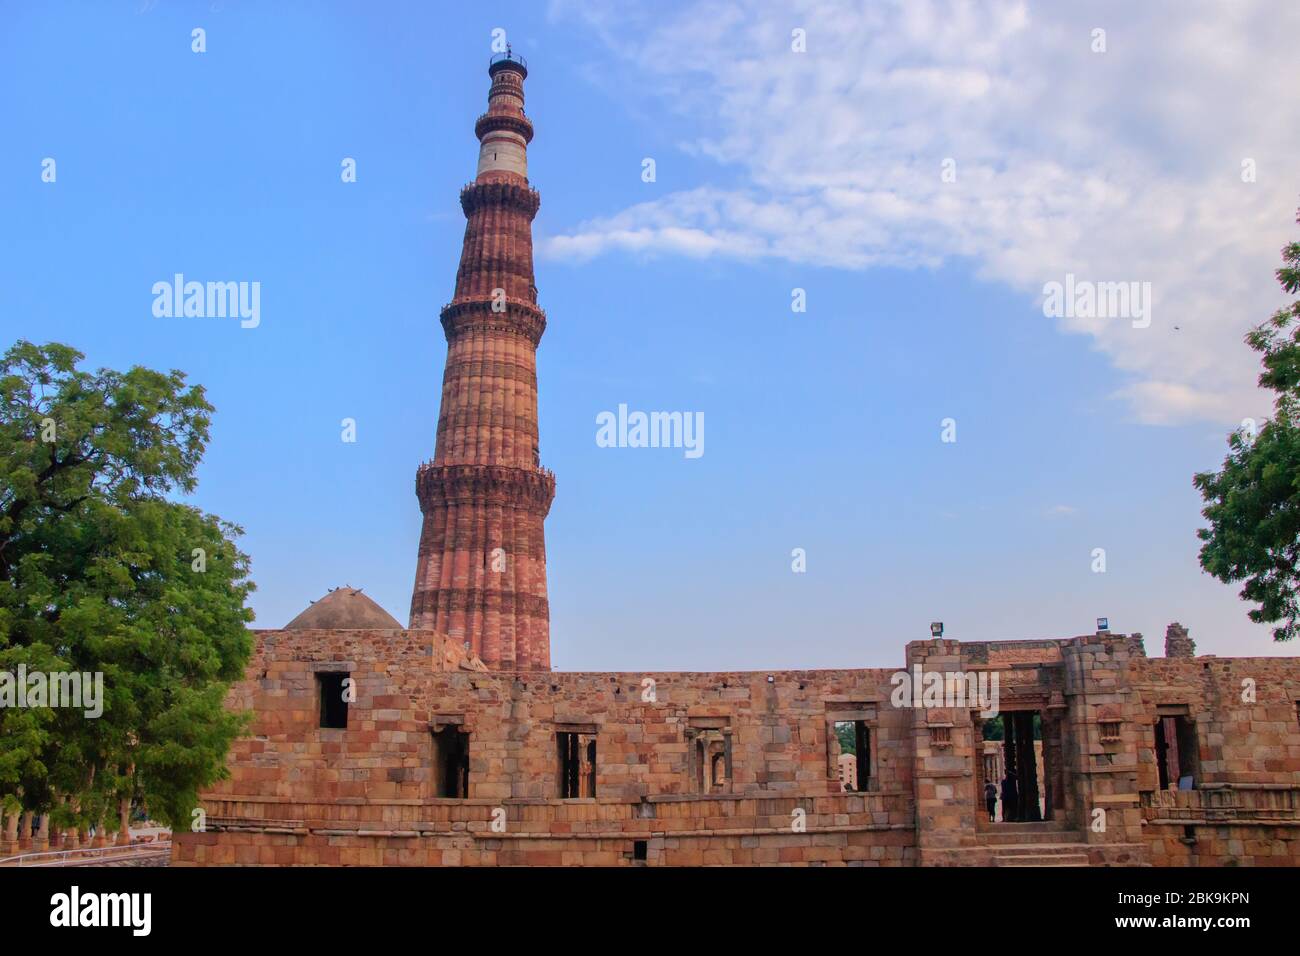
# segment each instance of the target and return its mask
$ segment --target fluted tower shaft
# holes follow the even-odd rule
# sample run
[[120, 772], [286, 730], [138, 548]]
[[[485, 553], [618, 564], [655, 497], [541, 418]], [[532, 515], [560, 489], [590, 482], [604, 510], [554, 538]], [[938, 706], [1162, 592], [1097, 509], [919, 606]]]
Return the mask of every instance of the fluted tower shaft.
[[554, 495], [554, 476], [539, 465], [536, 349], [545, 328], [545, 315], [538, 306], [533, 270], [531, 224], [541, 201], [527, 180], [527, 148], [534, 131], [524, 112], [523, 82], [528, 73], [521, 59], [507, 54], [490, 64], [489, 108], [474, 125], [480, 148], [476, 180], [461, 191], [460, 202], [467, 220], [454, 297], [440, 314], [448, 345], [434, 458], [417, 471], [416, 488], [423, 519], [409, 626], [436, 629], [464, 642], [493, 670], [549, 670], [549, 616], [543, 524]]

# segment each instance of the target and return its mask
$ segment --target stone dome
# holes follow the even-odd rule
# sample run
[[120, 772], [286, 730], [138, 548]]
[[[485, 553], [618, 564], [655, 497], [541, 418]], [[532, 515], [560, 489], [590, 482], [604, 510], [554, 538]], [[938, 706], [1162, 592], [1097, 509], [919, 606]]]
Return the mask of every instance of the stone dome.
[[285, 629], [403, 629], [400, 623], [359, 589], [340, 587], [330, 591], [322, 598], [314, 602], [286, 625]]

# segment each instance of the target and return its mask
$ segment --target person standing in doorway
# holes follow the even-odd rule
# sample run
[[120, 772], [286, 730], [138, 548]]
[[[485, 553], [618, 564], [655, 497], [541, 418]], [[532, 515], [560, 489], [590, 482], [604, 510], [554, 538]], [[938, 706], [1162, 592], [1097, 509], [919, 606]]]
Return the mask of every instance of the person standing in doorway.
[[1001, 788], [1003, 811], [1003, 822], [1016, 819], [1018, 810], [1018, 789], [1017, 782], [1014, 776], [1009, 773], [1003, 779]]
[[994, 822], [996, 818], [996, 812], [998, 795], [998, 791], [996, 785], [990, 781], [984, 785], [984, 793], [989, 822]]

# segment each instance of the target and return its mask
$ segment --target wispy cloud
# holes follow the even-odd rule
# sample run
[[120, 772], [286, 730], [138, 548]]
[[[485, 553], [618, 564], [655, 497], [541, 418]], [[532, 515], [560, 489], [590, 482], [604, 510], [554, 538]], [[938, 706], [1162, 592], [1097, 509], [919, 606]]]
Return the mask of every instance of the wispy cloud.
[[[594, 219], [542, 243], [543, 256], [580, 260], [619, 252], [757, 261], [770, 258], [851, 269], [882, 265], [935, 268], [958, 257], [973, 262], [983, 278], [1006, 283], [1036, 302], [1045, 283], [1072, 274], [1094, 282], [1150, 281], [1154, 305], [1150, 327], [1136, 329], [1128, 317], [1050, 319], [1066, 331], [1087, 335], [1131, 381], [1115, 394], [1140, 422], [1159, 424], [1201, 420], [1232, 424], [1267, 407], [1252, 385], [1258, 368], [1240, 337], [1275, 308], [1280, 297], [1272, 278], [1279, 247], [1294, 235], [1294, 208], [1300, 200], [1300, 98], [1289, 95], [1300, 83], [1294, 40], [1300, 33], [1300, 6], [1271, 3], [1103, 3], [1075, 6], [947, 0], [860, 4], [805, 1], [781, 8], [757, 0], [721, 0], [631, 15], [623, 4], [556, 3], [556, 15], [579, 17], [690, 132], [685, 146], [720, 163], [717, 183], [704, 183]], [[807, 31], [807, 53], [790, 51], [793, 28]], [[943, 181], [944, 160], [955, 161], [956, 182]], [[1257, 181], [1242, 182], [1244, 161], [1254, 162]], [[1106, 52], [1093, 52], [1097, 28], [1105, 30]]]

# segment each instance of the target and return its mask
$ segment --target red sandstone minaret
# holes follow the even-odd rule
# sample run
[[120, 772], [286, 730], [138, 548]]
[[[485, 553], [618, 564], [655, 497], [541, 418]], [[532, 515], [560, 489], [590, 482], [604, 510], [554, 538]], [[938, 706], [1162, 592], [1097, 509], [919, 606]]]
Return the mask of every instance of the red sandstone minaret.
[[492, 670], [549, 670], [549, 626], [543, 524], [554, 495], [554, 475], [539, 466], [536, 349], [546, 325], [534, 285], [531, 226], [541, 200], [527, 180], [527, 146], [534, 132], [523, 108], [526, 66], [522, 58], [509, 53], [495, 55], [490, 65], [489, 108], [474, 125], [481, 144], [475, 181], [461, 190], [460, 201], [467, 220], [453, 301], [442, 309], [441, 320], [448, 342], [434, 459], [418, 468], [415, 486], [424, 517], [409, 626], [434, 629], [466, 643]]

